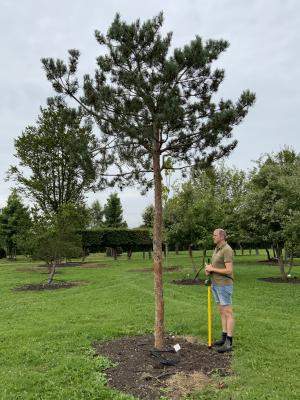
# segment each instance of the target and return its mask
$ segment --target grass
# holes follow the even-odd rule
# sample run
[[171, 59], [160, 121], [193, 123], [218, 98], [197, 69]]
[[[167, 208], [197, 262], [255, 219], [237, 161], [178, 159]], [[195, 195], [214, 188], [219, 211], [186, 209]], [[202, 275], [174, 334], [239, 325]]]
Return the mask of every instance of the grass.
[[[17, 286], [34, 282], [40, 282], [47, 277], [35, 272], [17, 272], [17, 268], [28, 268], [38, 263], [31, 263], [21, 258], [16, 261], [0, 260], [0, 400], [34, 400], [132, 399], [132, 397], [110, 390], [106, 385], [105, 370], [108, 366], [107, 359], [94, 357], [91, 348], [92, 341], [152, 332], [154, 311], [153, 300], [153, 278], [151, 273], [126, 272], [133, 268], [151, 267], [151, 261], [142, 259], [142, 255], [136, 253], [129, 262], [124, 255], [115, 261], [100, 254], [90, 256], [88, 261], [103, 263], [108, 268], [97, 269], [65, 268], [56, 278], [77, 281], [89, 281], [88, 285], [55, 291], [33, 292], [16, 292], [12, 290]], [[300, 285], [274, 284], [259, 281], [255, 278], [279, 275], [278, 268], [259, 264], [255, 262], [266, 256], [237, 255], [235, 265], [234, 309], [237, 323], [234, 342], [233, 375], [225, 379], [226, 387], [220, 391], [211, 386], [193, 397], [199, 400], [217, 399], [228, 400], [259, 399], [286, 400], [300, 399], [300, 382], [298, 376], [300, 368], [300, 320], [299, 316], [300, 296]], [[183, 271], [164, 274], [166, 323], [166, 332], [183, 335], [194, 335], [206, 340], [206, 287], [191, 287], [172, 285], [170, 281], [193, 273], [186, 252], [177, 256], [171, 252], [168, 265], [183, 265]], [[213, 305], [213, 333], [218, 337], [220, 332], [219, 318]], [[300, 276], [300, 268], [295, 266], [294, 275]], [[200, 254], [195, 254], [198, 261]]]

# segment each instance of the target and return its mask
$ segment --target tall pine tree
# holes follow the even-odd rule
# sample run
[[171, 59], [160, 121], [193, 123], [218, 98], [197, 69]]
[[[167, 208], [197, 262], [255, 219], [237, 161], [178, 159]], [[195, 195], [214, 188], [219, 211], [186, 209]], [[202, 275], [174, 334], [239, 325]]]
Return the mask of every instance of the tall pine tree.
[[162, 170], [171, 164], [173, 170], [180, 169], [184, 172], [192, 166], [204, 167], [216, 160], [228, 155], [237, 146], [237, 141], [232, 139], [232, 128], [241, 122], [246, 115], [249, 108], [255, 101], [255, 94], [245, 90], [235, 104], [229, 100], [215, 101], [215, 94], [224, 78], [224, 71], [220, 69], [212, 70], [211, 65], [228, 47], [228, 42], [223, 40], [209, 40], [205, 42], [198, 36], [182, 48], [171, 49], [171, 32], [162, 37], [163, 13], [143, 23], [138, 20], [131, 24], [123, 22], [118, 13], [105, 36], [97, 30], [95, 35], [99, 45], [106, 47], [107, 53], [98, 57], [95, 76], [84, 75], [83, 93], [79, 93], [80, 89], [79, 81], [76, 75], [80, 51], [70, 50], [68, 64], [61, 60], [47, 59], [42, 60], [48, 78], [57, 92], [65, 94], [78, 101], [87, 114], [94, 117], [101, 129], [103, 145], [102, 150], [106, 155], [106, 159], [112, 158], [118, 171], [112, 170], [101, 176], [102, 183], [125, 185], [138, 183], [146, 190], [150, 187], [154, 186], [154, 205], [155, 209], [153, 233], [154, 263], [155, 309], [155, 347], [162, 348], [164, 331], [164, 313], [162, 271]]
[[108, 227], [118, 228], [123, 227], [127, 227], [127, 223], [123, 220], [123, 211], [120, 199], [117, 193], [112, 193], [109, 197], [107, 201], [107, 203], [104, 208], [105, 224]]

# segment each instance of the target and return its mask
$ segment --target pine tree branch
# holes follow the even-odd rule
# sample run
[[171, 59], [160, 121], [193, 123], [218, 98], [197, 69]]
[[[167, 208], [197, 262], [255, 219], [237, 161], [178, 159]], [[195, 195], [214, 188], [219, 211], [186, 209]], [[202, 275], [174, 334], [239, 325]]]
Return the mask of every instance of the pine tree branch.
[[130, 175], [139, 174], [149, 173], [153, 173], [153, 169], [149, 170], [135, 170], [130, 172], [115, 174], [104, 174], [100, 173], [99, 175], [101, 176], [112, 177], [121, 177]]

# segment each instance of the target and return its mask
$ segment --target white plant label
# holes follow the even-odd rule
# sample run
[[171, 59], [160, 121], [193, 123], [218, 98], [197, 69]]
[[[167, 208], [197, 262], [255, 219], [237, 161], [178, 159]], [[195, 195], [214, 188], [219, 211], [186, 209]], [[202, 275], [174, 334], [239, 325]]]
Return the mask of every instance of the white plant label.
[[177, 353], [181, 348], [179, 344], [176, 344], [172, 347], [174, 348]]

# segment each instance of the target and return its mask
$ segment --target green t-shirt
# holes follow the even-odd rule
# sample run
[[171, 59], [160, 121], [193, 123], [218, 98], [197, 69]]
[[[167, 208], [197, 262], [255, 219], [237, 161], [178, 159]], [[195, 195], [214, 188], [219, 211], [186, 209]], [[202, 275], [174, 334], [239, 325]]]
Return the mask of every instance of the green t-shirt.
[[[231, 247], [226, 243], [224, 245], [220, 247], [221, 248], [216, 247], [212, 256], [212, 263], [213, 267], [221, 269], [225, 269], [225, 263], [229, 262], [233, 262], [233, 251]], [[228, 274], [227, 276], [213, 272], [212, 275], [212, 280], [213, 284], [220, 285], [228, 285], [233, 284], [233, 274]], [[232, 279], [228, 278], [231, 277]]]

